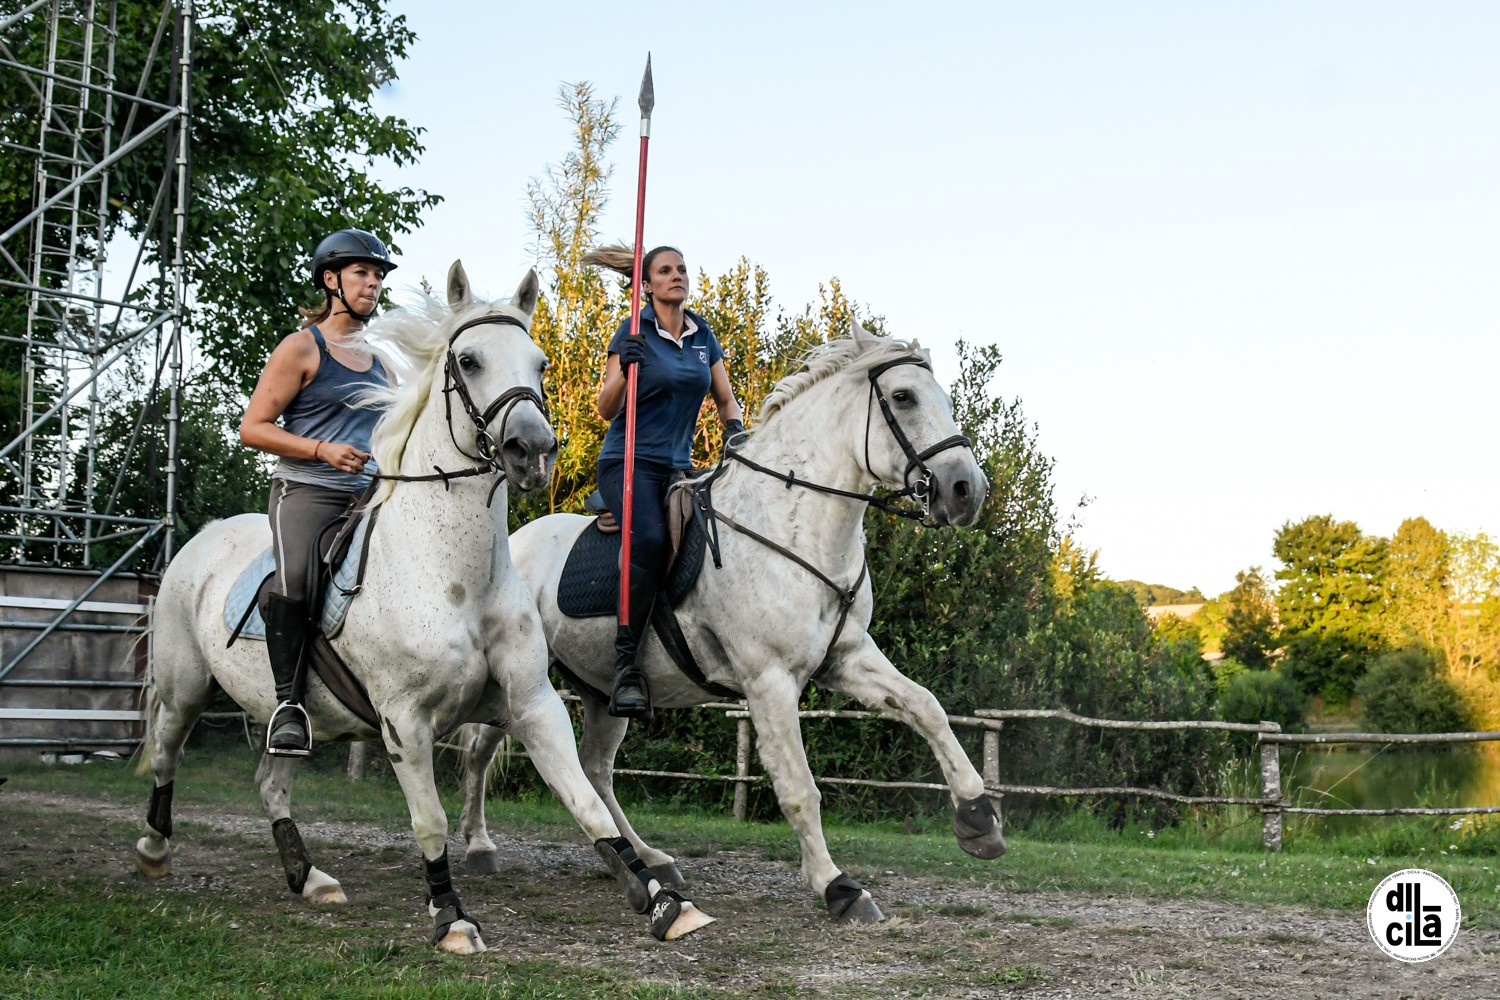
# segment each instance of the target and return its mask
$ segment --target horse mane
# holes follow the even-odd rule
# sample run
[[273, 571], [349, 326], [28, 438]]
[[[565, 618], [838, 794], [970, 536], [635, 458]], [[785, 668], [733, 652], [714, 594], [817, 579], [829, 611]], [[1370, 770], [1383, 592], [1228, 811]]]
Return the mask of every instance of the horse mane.
[[915, 354], [930, 365], [930, 353], [915, 340], [907, 341], [867, 335], [863, 337], [838, 338], [813, 347], [804, 354], [796, 371], [782, 378], [764, 400], [759, 411], [758, 422], [764, 423], [781, 411], [792, 401], [816, 384], [844, 371], [864, 371], [891, 360]]
[[[383, 354], [392, 361], [399, 377], [396, 387], [370, 389], [359, 394], [355, 405], [385, 408], [372, 433], [371, 452], [378, 469], [394, 474], [399, 471], [413, 428], [427, 403], [446, 354], [450, 332], [466, 320], [498, 310], [491, 300], [471, 300], [456, 311], [433, 295], [423, 293], [410, 303], [382, 314], [369, 327], [369, 337], [377, 346], [391, 349]], [[371, 504], [383, 503], [394, 488], [395, 482], [383, 481]]]

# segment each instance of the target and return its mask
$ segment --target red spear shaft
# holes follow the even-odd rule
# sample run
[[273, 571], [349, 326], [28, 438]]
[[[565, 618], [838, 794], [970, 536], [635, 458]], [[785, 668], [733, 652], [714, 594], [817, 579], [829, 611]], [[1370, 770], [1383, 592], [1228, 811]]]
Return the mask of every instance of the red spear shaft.
[[[637, 365], [630, 365], [626, 371], [625, 439], [619, 613], [619, 625], [628, 627], [630, 620], [630, 566], [633, 516], [637, 380]], [[650, 120], [655, 101], [649, 53], [638, 101], [642, 116], [641, 124], [630, 316], [630, 337], [639, 342], [641, 338], [640, 323], [642, 287], [643, 232]]]

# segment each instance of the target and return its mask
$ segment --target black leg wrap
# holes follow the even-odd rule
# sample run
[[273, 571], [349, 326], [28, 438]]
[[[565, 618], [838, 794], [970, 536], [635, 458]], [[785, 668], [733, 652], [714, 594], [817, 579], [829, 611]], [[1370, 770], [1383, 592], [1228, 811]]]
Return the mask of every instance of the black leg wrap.
[[626, 837], [602, 838], [595, 842], [596, 850], [625, 890], [631, 906], [636, 913], [646, 913], [661, 890], [661, 886], [650, 869], [638, 856]]
[[436, 945], [445, 937], [454, 923], [463, 920], [473, 924], [478, 932], [483, 929], [461, 907], [459, 897], [452, 885], [448, 854], [445, 846], [443, 854], [435, 861], [427, 861], [424, 857], [424, 869], [429, 899], [429, 906], [436, 911], [433, 917], [434, 927], [431, 942]]
[[831, 917], [837, 920], [842, 919], [853, 904], [860, 899], [865, 888], [857, 881], [841, 872], [824, 890], [824, 897]]
[[285, 871], [289, 887], [294, 894], [301, 895], [312, 867], [300, 834], [293, 820], [289, 818], [283, 818], [273, 822], [273, 834]]
[[170, 838], [172, 831], [171, 807], [173, 795], [173, 781], [153, 788], [148, 811], [147, 824], [163, 838]]
[[983, 795], [972, 799], [958, 803], [955, 813], [954, 826], [956, 835], [961, 839], [968, 839], [989, 834], [999, 822], [999, 816], [989, 796]]
[[663, 889], [655, 895], [651, 905], [650, 930], [654, 937], [660, 941], [666, 941], [666, 934], [681, 913], [686, 899], [671, 889]]
[[434, 861], [427, 861], [424, 857], [424, 867], [429, 899], [434, 900], [434, 905], [438, 905], [435, 901], [438, 897], [453, 894], [454, 890], [451, 881], [451, 873], [446, 846], [442, 855]]

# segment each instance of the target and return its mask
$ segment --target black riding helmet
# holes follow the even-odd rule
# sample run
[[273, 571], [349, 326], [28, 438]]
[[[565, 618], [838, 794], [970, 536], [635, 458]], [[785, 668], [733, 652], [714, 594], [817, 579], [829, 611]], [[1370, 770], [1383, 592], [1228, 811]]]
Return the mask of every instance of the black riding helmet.
[[[396, 268], [385, 245], [379, 238], [368, 232], [352, 228], [338, 231], [327, 236], [318, 245], [312, 258], [311, 277], [314, 287], [341, 301], [351, 314], [362, 321], [368, 320], [370, 314], [361, 314], [354, 311], [345, 298], [342, 283], [342, 269], [351, 263], [366, 262], [381, 267], [386, 275]], [[338, 287], [336, 292], [326, 289], [322, 281], [322, 274], [327, 270], [335, 271]]]

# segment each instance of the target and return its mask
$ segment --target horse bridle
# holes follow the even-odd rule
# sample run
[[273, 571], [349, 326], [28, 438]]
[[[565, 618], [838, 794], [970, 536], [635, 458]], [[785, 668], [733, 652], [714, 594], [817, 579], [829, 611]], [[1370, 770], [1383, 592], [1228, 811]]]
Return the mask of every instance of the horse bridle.
[[[518, 327], [529, 335], [529, 328], [520, 319], [501, 313], [479, 316], [460, 325], [449, 338], [444, 366], [444, 387], [445, 419], [455, 448], [467, 458], [482, 464], [455, 472], [436, 468], [434, 474], [415, 476], [378, 474], [372, 478], [403, 482], [442, 481], [446, 491], [449, 480], [497, 472], [496, 490], [505, 477], [494, 438], [489, 432], [489, 424], [503, 411], [498, 439], [504, 440], [506, 424], [516, 405], [526, 400], [534, 403], [550, 426], [550, 412], [542, 395], [528, 386], [516, 386], [504, 391], [481, 412], [476, 404], [453, 349], [457, 336], [479, 325], [509, 325]], [[470, 453], [457, 440], [452, 418], [452, 397], [458, 395], [462, 408], [474, 427], [476, 455]]]
[[[704, 482], [705, 487], [719, 474], [725, 460], [732, 460], [786, 483], [824, 493], [860, 500], [893, 514], [921, 521], [930, 515], [932, 473], [925, 460], [952, 447], [972, 448], [972, 441], [962, 434], [950, 436], [919, 452], [913, 445], [903, 429], [878, 381], [880, 375], [897, 366], [915, 364], [931, 372], [930, 363], [918, 356], [912, 355], [895, 359], [872, 367], [868, 372], [870, 388], [864, 446], [865, 470], [878, 482], [880, 477], [872, 470], [869, 455], [870, 431], [874, 402], [878, 400], [883, 417], [894, 438], [909, 461], [903, 475], [903, 489], [884, 494], [863, 493], [838, 489], [799, 478], [790, 472], [782, 473], [748, 459], [726, 443], [719, 466]], [[917, 510], [910, 510], [894, 502], [910, 496], [921, 505]], [[911, 480], [913, 469], [922, 474], [914, 484]]]
[[[868, 373], [871, 397], [878, 402], [887, 426], [909, 462], [902, 476], [904, 489], [892, 496], [909, 495], [921, 503], [922, 517], [926, 517], [930, 511], [932, 474], [925, 461], [942, 451], [955, 447], [972, 448], [972, 441], [962, 434], [953, 435], [919, 452], [914, 447], [898, 421], [878, 380], [880, 375], [893, 368], [911, 363], [931, 372], [931, 365], [919, 356], [908, 356], [885, 362], [870, 369]], [[871, 467], [869, 455], [871, 408], [867, 402], [867, 420], [865, 436], [865, 468], [874, 479], [879, 479]], [[914, 469], [920, 471], [921, 477], [914, 485], [910, 480]]]
[[[547, 422], [551, 424], [550, 413], [545, 401], [537, 391], [528, 386], [515, 386], [502, 392], [485, 410], [480, 411], [474, 401], [453, 349], [457, 337], [468, 330], [481, 325], [513, 325], [530, 334], [526, 324], [506, 314], [488, 314], [469, 321], [459, 326], [449, 338], [444, 377], [445, 414], [454, 446], [466, 457], [487, 463], [497, 469], [499, 462], [495, 441], [487, 428], [496, 415], [504, 411], [500, 426], [500, 439], [504, 441], [506, 425], [515, 406], [524, 400], [535, 404]], [[475, 430], [475, 446], [480, 456], [468, 453], [457, 440], [452, 421], [452, 396], [456, 393]]]

